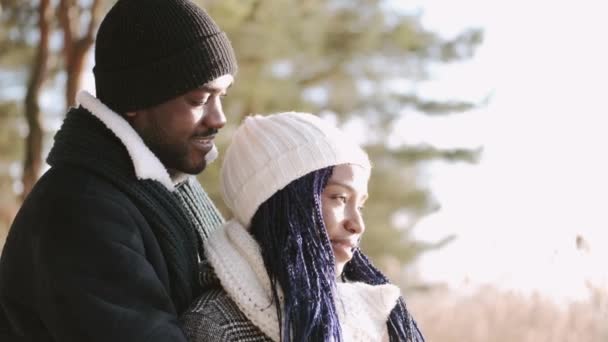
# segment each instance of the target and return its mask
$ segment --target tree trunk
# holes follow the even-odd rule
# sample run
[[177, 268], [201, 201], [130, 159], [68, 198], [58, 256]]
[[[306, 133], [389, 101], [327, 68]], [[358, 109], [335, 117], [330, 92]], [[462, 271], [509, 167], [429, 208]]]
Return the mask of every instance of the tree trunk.
[[40, 36], [38, 48], [27, 89], [25, 100], [25, 113], [26, 119], [29, 129], [26, 139], [25, 154], [25, 158], [22, 179], [23, 184], [22, 199], [26, 198], [39, 176], [42, 163], [42, 139], [43, 135], [42, 128], [40, 121], [40, 110], [38, 101], [41, 88], [46, 77], [49, 52], [49, 47], [50, 23], [52, 12], [50, 6], [50, 0], [40, 0], [39, 9], [39, 32]]
[[66, 107], [74, 106], [76, 101], [76, 95], [81, 86], [82, 73], [87, 53], [94, 43], [94, 37], [101, 15], [101, 0], [94, 0], [89, 8], [90, 16], [90, 20], [86, 30], [82, 36], [78, 36], [80, 29], [80, 18], [75, 10], [75, 6], [79, 6], [74, 0], [61, 0], [59, 4], [59, 17], [60, 23], [63, 33], [63, 54], [65, 62], [65, 68], [67, 76], [65, 95]]
[[76, 94], [81, 88], [82, 72], [84, 67], [85, 59], [87, 52], [90, 47], [90, 45], [84, 48], [75, 48], [72, 52], [72, 57], [69, 59], [70, 63], [66, 65], [67, 78], [66, 85], [66, 105], [68, 108], [75, 105], [76, 101]]

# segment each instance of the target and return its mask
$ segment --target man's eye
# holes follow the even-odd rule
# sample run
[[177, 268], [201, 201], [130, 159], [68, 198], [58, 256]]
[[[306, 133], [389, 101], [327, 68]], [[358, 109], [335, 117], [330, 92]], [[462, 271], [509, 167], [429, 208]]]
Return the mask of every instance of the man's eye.
[[199, 99], [194, 99], [191, 101], [191, 105], [197, 107], [203, 106], [207, 104], [209, 100], [210, 97], [207, 97]]

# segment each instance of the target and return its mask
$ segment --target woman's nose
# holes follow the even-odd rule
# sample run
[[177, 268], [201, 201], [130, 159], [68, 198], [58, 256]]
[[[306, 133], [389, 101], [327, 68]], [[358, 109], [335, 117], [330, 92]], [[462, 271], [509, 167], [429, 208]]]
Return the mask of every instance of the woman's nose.
[[365, 226], [362, 215], [358, 209], [355, 209], [351, 211], [351, 212], [348, 216], [345, 223], [345, 229], [354, 234], [362, 234], [365, 230]]

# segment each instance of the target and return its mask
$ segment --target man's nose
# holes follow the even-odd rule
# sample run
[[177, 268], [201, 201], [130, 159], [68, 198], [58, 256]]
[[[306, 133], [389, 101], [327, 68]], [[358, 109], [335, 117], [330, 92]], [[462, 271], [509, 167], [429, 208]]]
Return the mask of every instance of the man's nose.
[[207, 128], [221, 129], [225, 125], [227, 120], [223, 111], [221, 100], [220, 96], [216, 96], [212, 99], [210, 99], [209, 103], [205, 107], [205, 111], [203, 119], [203, 123]]

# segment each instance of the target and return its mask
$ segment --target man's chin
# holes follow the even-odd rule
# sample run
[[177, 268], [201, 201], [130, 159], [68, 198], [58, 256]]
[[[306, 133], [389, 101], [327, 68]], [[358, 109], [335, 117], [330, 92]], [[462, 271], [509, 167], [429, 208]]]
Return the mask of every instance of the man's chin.
[[205, 170], [205, 168], [215, 160], [216, 160], [219, 154], [217, 149], [214, 144], [213, 147], [205, 154], [204, 159], [195, 165], [191, 163], [188, 167], [182, 163], [180, 169], [174, 168], [174, 172], [170, 172], [172, 178], [176, 178], [178, 174], [186, 175], [190, 175], [194, 176], [199, 174]]

